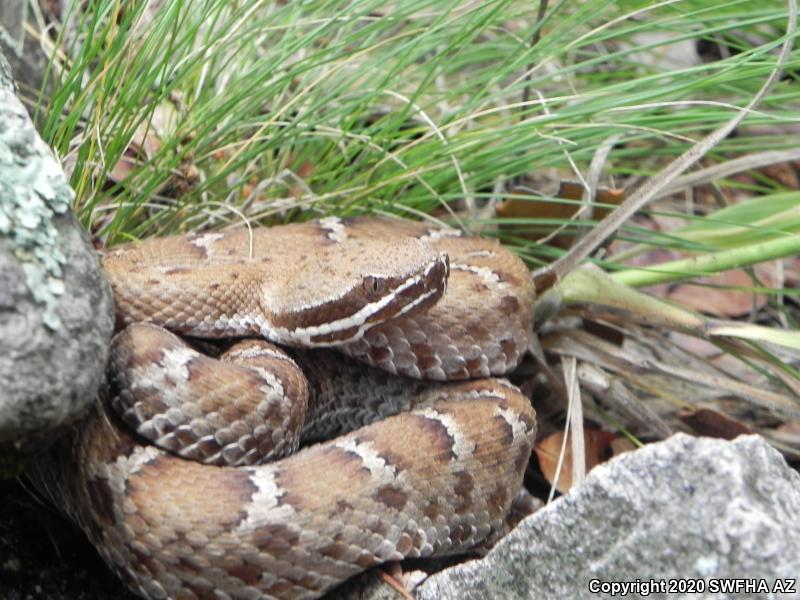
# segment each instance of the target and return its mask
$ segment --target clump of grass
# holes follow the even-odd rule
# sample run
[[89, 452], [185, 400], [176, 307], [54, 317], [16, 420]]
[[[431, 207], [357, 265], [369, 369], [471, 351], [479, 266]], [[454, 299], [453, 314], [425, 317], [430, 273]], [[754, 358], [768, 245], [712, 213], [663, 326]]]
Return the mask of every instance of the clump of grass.
[[[787, 10], [780, 1], [755, 10], [745, 1], [710, 5], [699, 0], [670, 3], [589, 1], [556, 4], [538, 24], [535, 5], [519, 2], [407, 2], [390, 4], [372, 1], [297, 3], [177, 0], [152, 11], [146, 3], [94, 0], [79, 13], [67, 16], [69, 26], [51, 73], [59, 85], [48, 104], [38, 114], [44, 138], [71, 164], [79, 217], [107, 243], [210, 225], [241, 218], [270, 222], [333, 212], [385, 211], [418, 213], [500, 198], [519, 177], [535, 175], [545, 189], [548, 180], [580, 176], [599, 147], [612, 136], [619, 136], [602, 173], [604, 182], [647, 176], [689, 146], [692, 138], [728, 119], [734, 106], [743, 106], [772, 68]], [[789, 136], [748, 134], [749, 128], [793, 122], [798, 94], [788, 81], [775, 90], [739, 133], [716, 148], [715, 158], [768, 149], [792, 148]], [[653, 57], [692, 40], [723, 41], [729, 56], [715, 62], [673, 68]], [[109, 177], [138, 134], [159, 143], [119, 181]], [[547, 255], [531, 243], [520, 249], [530, 260]], [[775, 182], [764, 182], [756, 192], [775, 191]], [[547, 198], [546, 190], [533, 189], [530, 199]], [[536, 45], [528, 43], [535, 27], [542, 29]], [[789, 66], [800, 62], [795, 52]]]

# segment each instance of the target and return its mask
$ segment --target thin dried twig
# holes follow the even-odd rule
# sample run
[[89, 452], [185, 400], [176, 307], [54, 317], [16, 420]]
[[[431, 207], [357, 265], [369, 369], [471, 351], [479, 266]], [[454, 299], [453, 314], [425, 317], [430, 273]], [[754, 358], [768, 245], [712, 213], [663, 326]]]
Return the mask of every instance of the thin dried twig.
[[583, 423], [583, 409], [580, 391], [580, 385], [577, 375], [577, 360], [572, 357], [565, 357], [562, 361], [562, 369], [567, 386], [570, 408], [569, 412], [570, 416], [569, 427], [572, 455], [572, 487], [579, 485], [584, 481], [586, 475], [585, 442]]

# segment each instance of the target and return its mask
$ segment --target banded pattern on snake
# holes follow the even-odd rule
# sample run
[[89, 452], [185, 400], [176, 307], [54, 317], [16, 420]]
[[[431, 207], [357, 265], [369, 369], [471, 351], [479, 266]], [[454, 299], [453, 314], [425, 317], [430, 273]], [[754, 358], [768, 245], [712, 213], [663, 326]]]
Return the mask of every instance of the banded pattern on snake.
[[[398, 219], [333, 217], [297, 225], [160, 239], [112, 250], [102, 259], [116, 298], [120, 331], [114, 339], [109, 374], [108, 397], [36, 475], [47, 492], [77, 520], [106, 561], [134, 591], [147, 598], [202, 599], [314, 598], [370, 566], [391, 560], [458, 553], [491, 541], [503, 531], [506, 516], [519, 489], [535, 433], [535, 417], [529, 401], [505, 380], [490, 379], [515, 367], [531, 338], [534, 291], [525, 265], [496, 242]], [[249, 338], [231, 345], [199, 343], [219, 356], [208, 358], [167, 330], [196, 338]], [[321, 439], [355, 427], [353, 431], [268, 464], [263, 462], [292, 453], [301, 441]], [[359, 366], [335, 352], [311, 349], [331, 346], [372, 367]], [[265, 340], [295, 348], [285, 352]]]

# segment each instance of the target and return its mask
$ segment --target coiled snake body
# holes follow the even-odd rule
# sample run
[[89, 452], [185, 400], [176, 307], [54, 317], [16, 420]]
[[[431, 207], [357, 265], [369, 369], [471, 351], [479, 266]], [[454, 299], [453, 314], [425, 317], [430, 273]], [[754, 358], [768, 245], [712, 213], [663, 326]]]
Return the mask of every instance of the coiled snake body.
[[[161, 239], [113, 250], [102, 259], [116, 297], [119, 327], [132, 323], [114, 338], [109, 375], [109, 403], [99, 404], [40, 476], [48, 490], [80, 524], [106, 561], [134, 591], [148, 598], [201, 599], [316, 598], [354, 574], [385, 561], [462, 552], [497, 537], [518, 490], [536, 430], [530, 402], [506, 381], [488, 378], [513, 369], [531, 339], [533, 291], [525, 264], [495, 242], [403, 220], [329, 218], [298, 225]], [[165, 329], [189, 336], [207, 338], [248, 338], [224, 349], [217, 357], [206, 357]], [[261, 462], [294, 452], [300, 441], [324, 438], [344, 428], [359, 428], [266, 465]], [[378, 369], [362, 366], [331, 351], [281, 350], [263, 339], [296, 348], [332, 347]]]

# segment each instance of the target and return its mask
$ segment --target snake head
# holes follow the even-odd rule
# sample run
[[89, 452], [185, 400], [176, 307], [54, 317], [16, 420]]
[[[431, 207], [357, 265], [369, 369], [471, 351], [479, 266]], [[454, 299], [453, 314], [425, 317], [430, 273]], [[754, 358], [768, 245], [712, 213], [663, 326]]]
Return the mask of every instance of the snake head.
[[[438, 301], [445, 291], [449, 269], [448, 254], [434, 251], [422, 241], [411, 237], [388, 240], [371, 240], [367, 243], [355, 237], [330, 247], [324, 247], [298, 264], [282, 289], [284, 311], [278, 315], [274, 310], [267, 310], [275, 326], [263, 334], [274, 341], [292, 346], [313, 347], [335, 346], [360, 339], [371, 327], [402, 316], [426, 310]], [[294, 297], [293, 308], [285, 300]], [[266, 309], [274, 308], [274, 303], [267, 302]]]
[[299, 347], [332, 346], [359, 340], [369, 328], [397, 317], [428, 309], [443, 295], [449, 271], [447, 254], [432, 248], [430, 244], [403, 231], [396, 220], [373, 218], [338, 219], [338, 217], [268, 228], [244, 229], [148, 240], [109, 252], [102, 262], [113, 288], [120, 323], [151, 322], [177, 333], [210, 338], [261, 335], [276, 343]]

